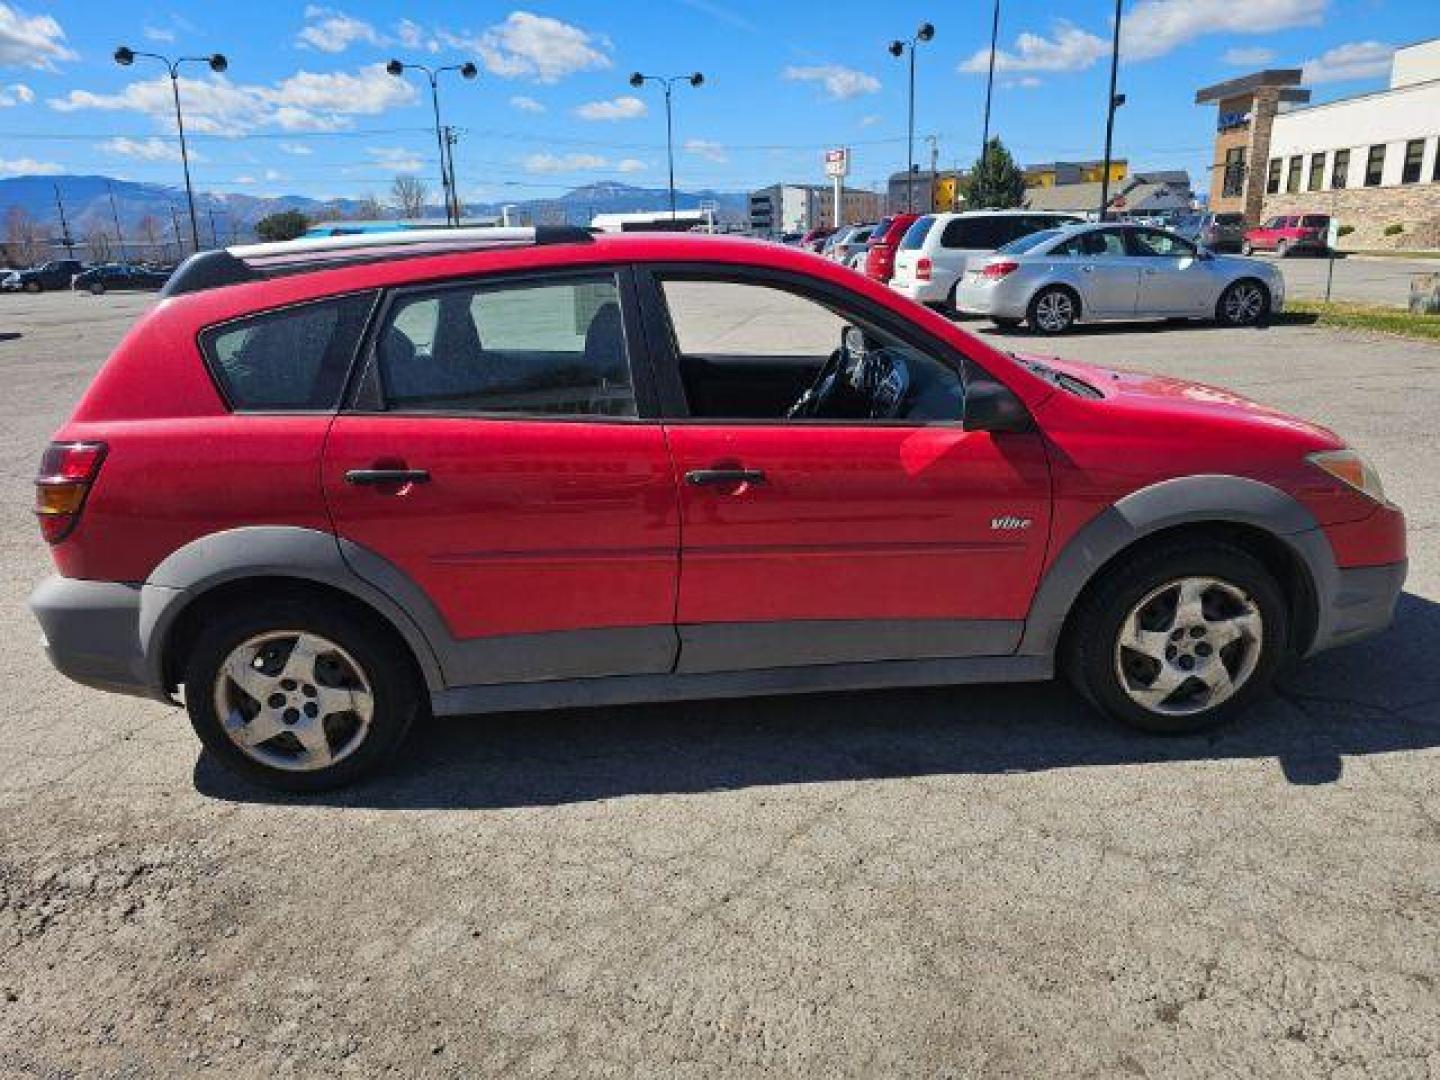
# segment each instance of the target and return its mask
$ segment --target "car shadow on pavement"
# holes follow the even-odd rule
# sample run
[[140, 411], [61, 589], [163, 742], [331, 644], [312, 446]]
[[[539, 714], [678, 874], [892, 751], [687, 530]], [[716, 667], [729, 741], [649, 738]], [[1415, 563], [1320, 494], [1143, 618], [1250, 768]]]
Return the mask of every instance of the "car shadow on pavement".
[[1231, 726], [1196, 736], [1158, 737], [1127, 730], [1093, 713], [1062, 683], [813, 695], [438, 719], [417, 726], [392, 769], [360, 785], [314, 796], [288, 796], [249, 785], [202, 754], [194, 773], [196, 788], [206, 796], [229, 801], [381, 808], [496, 808], [555, 805], [635, 795], [700, 793], [753, 787], [957, 774], [997, 774], [1083, 767], [1242, 759], [1275, 759], [1288, 782], [1307, 785], [1334, 782], [1342, 775], [1344, 757], [1440, 747], [1440, 604], [1407, 593], [1400, 599], [1394, 627], [1377, 637], [1300, 665], [1281, 679], [1277, 692]]
[[23, 337], [23, 334], [19, 332], [12, 332], [0, 331], [0, 342], [6, 342], [19, 339]]
[[[1286, 312], [1269, 317], [1253, 326], [1245, 328], [1227, 326], [1212, 320], [1144, 320], [1124, 322], [1081, 323], [1066, 331], [1063, 337], [1100, 337], [1119, 334], [1236, 330], [1266, 331], [1277, 327], [1314, 325], [1318, 318], [1316, 314], [1305, 312]], [[1054, 337], [1033, 332], [1022, 326], [1004, 328], [991, 325], [967, 325], [966, 329], [981, 336], [1010, 339], [1025, 339], [1037, 342], [1053, 341]]]

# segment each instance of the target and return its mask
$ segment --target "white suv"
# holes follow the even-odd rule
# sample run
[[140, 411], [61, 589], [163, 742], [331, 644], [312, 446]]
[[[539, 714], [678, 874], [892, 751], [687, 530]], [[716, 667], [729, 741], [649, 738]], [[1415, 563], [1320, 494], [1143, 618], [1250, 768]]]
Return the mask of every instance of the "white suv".
[[914, 300], [954, 310], [955, 289], [972, 259], [977, 260], [1018, 238], [1040, 230], [1082, 221], [1078, 215], [1024, 210], [988, 210], [923, 215], [914, 222], [901, 240], [896, 256], [894, 274], [890, 284], [894, 290]]

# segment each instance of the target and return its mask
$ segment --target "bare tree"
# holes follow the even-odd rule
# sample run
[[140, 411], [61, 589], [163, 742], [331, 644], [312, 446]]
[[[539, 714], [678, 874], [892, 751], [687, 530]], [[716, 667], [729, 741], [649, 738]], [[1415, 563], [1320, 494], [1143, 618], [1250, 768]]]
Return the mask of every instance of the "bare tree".
[[353, 218], [360, 220], [377, 220], [386, 217], [386, 208], [377, 196], [373, 193], [367, 192], [360, 197], [354, 209]]
[[424, 181], [412, 175], [400, 174], [395, 177], [392, 185], [391, 194], [399, 209], [401, 216], [405, 218], [420, 218], [424, 216], [428, 192], [428, 188]]
[[139, 234], [143, 237], [150, 250], [150, 258], [159, 261], [163, 261], [169, 256], [163, 245], [164, 225], [154, 214], [146, 214], [139, 221], [137, 226]]
[[5, 242], [12, 259], [20, 265], [32, 265], [40, 261], [45, 253], [46, 246], [43, 228], [22, 206], [11, 206], [5, 216]]
[[94, 228], [87, 233], [84, 241], [89, 253], [90, 260], [97, 263], [106, 263], [111, 261], [113, 252], [112, 239], [102, 228]]

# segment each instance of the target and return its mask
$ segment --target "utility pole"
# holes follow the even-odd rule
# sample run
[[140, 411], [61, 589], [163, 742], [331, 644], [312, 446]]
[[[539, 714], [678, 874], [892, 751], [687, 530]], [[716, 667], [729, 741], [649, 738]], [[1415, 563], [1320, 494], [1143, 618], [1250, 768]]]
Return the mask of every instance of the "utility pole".
[[998, 31], [1000, 8], [1000, 0], [995, 0], [993, 9], [992, 28], [982, 132], [982, 141], [978, 168], [983, 168], [988, 148], [988, 144], [996, 50], [998, 41]]
[[1109, 90], [1101, 196], [1098, 219], [1103, 222], [1107, 219], [1109, 199], [1109, 190], [1112, 152], [1113, 128], [1116, 108], [1124, 103], [1124, 96], [1116, 93], [1121, 30], [1122, 8], [1122, 0], [1115, 0], [1115, 8]]
[[925, 137], [930, 147], [930, 192], [927, 207], [927, 212], [933, 212], [937, 207], [938, 161], [938, 137], [934, 134]]
[[457, 130], [452, 126], [446, 124], [444, 131], [448, 165], [450, 197], [453, 201], [453, 215], [454, 223], [457, 227], [461, 224], [462, 206], [455, 174], [454, 147], [458, 142], [459, 136]]
[[[184, 258], [184, 252], [183, 241], [180, 229], [179, 217], [175, 207], [172, 203], [170, 209], [172, 220], [172, 229], [174, 234], [177, 247], [177, 262]], [[198, 241], [198, 229], [195, 235]]]
[[212, 237], [212, 248], [219, 249], [218, 235], [216, 225], [215, 211], [213, 206], [207, 208]]
[[67, 252], [67, 257], [74, 259], [74, 243], [69, 231], [58, 184], [53, 185], [61, 227], [61, 242]]
[[119, 215], [113, 191], [113, 184], [107, 179], [107, 188], [112, 215], [116, 231], [117, 245], [121, 263], [127, 262], [124, 250], [124, 244]]

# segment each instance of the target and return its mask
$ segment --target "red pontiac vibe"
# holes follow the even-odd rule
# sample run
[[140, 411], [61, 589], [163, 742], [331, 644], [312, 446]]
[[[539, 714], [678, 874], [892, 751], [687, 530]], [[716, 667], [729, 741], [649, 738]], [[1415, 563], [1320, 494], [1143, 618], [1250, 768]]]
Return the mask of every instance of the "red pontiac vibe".
[[[1004, 354], [880, 284], [812, 255], [762, 242], [667, 234], [593, 237], [580, 230], [444, 230], [293, 242], [199, 254], [174, 274], [158, 307], [137, 321], [43, 455], [36, 507], [58, 571], [31, 598], [55, 666], [98, 689], [183, 702], [205, 747], [232, 770], [274, 787], [307, 790], [347, 783], [389, 759], [415, 716], [822, 690], [1045, 679], [1062, 670], [1095, 708], [1146, 731], [1187, 732], [1232, 716], [1264, 693], [1281, 661], [1346, 643], [1386, 626], [1405, 575], [1404, 519], [1365, 460], [1330, 432], [1216, 389], [1167, 378]], [[745, 336], [759, 313], [786, 332]]]

